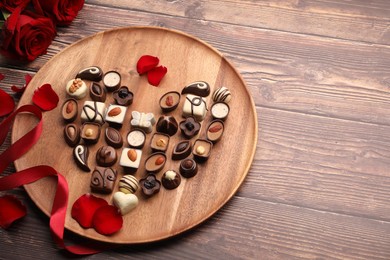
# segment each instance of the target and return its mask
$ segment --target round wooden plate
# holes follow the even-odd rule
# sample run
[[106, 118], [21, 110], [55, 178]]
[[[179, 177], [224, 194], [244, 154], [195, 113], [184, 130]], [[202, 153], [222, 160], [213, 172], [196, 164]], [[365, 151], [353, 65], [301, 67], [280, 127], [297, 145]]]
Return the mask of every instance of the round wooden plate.
[[[111, 30], [99, 33], [81, 40], [65, 49], [48, 61], [34, 77], [20, 101], [20, 105], [31, 103], [33, 91], [38, 87], [49, 82], [61, 99], [56, 109], [44, 113], [43, 121], [44, 125], [42, 135], [37, 144], [24, 156], [15, 162], [16, 169], [20, 170], [41, 164], [50, 165], [65, 176], [69, 185], [69, 201], [65, 227], [82, 236], [104, 242], [123, 244], [143, 243], [165, 239], [183, 232], [205, 221], [224, 205], [236, 192], [247, 174], [254, 156], [257, 140], [257, 119], [254, 104], [246, 86], [239, 74], [220, 52], [198, 39], [177, 31], [154, 27], [132, 27]], [[72, 154], [73, 149], [65, 143], [63, 135], [64, 124], [60, 111], [62, 104], [66, 98], [65, 85], [71, 79], [82, 69], [93, 65], [101, 67], [103, 71], [116, 70], [122, 75], [122, 85], [126, 85], [134, 94], [134, 102], [128, 109], [124, 125], [120, 131], [125, 139], [130, 128], [131, 111], [152, 112], [157, 119], [162, 113], [159, 106], [159, 99], [164, 93], [174, 90], [181, 92], [184, 86], [196, 81], [202, 80], [210, 83], [211, 93], [220, 86], [227, 86], [232, 94], [230, 113], [225, 123], [225, 131], [221, 141], [214, 145], [209, 160], [200, 166], [198, 174], [194, 177], [189, 179], [182, 178], [182, 182], [176, 190], [166, 190], [163, 186], [158, 194], [148, 199], [143, 196], [139, 189], [136, 193], [140, 200], [138, 207], [125, 216], [123, 228], [117, 233], [111, 236], [100, 235], [93, 229], [83, 229], [70, 215], [72, 205], [81, 195], [91, 192], [89, 187], [91, 174], [81, 171], [74, 162]], [[30, 197], [45, 214], [49, 215], [55, 191], [55, 178], [46, 178], [24, 187]], [[139, 57], [146, 54], [159, 57], [160, 63], [169, 69], [159, 87], [150, 86], [145, 75], [139, 76], [135, 69]], [[20, 115], [15, 121], [12, 133], [12, 142], [16, 141], [36, 124], [36, 119], [29, 115]], [[157, 174], [158, 180], [167, 169], [178, 170], [180, 161], [171, 161], [172, 147], [179, 141], [184, 139], [179, 132], [171, 138], [167, 154], [169, 158], [163, 170]], [[143, 163], [151, 151], [149, 143], [152, 134], [148, 134], [142, 157], [141, 165], [135, 175], [139, 180], [146, 175]], [[98, 144], [90, 146], [89, 164], [92, 169], [96, 164], [95, 155], [98, 148], [106, 144], [102, 133]], [[178, 108], [170, 113], [180, 122], [182, 109], [185, 98], [182, 97]], [[198, 137], [205, 138], [206, 125], [212, 120], [208, 112]], [[119, 162], [113, 166], [119, 171], [114, 193], [117, 189], [119, 180], [124, 174]], [[112, 204], [112, 195], [93, 194], [102, 197]], [[88, 94], [85, 99], [78, 102], [80, 112], [84, 100], [91, 100]], [[108, 94], [106, 104], [113, 103], [112, 95]], [[213, 103], [210, 95], [207, 99], [208, 108]], [[79, 117], [75, 123], [81, 125]], [[123, 147], [127, 147], [126, 140]]]

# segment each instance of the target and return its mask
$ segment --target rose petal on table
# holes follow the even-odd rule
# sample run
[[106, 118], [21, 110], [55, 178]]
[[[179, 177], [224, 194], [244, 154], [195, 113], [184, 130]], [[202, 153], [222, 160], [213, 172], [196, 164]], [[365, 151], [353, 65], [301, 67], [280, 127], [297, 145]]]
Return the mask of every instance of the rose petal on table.
[[151, 70], [147, 73], [148, 82], [152, 85], [157, 87], [160, 83], [162, 79], [165, 75], [167, 72], [167, 68], [163, 66], [159, 66]]
[[97, 232], [103, 235], [111, 235], [115, 233], [121, 229], [123, 224], [123, 219], [119, 209], [116, 207], [111, 205], [107, 205], [102, 207], [98, 209], [93, 217], [93, 226]]
[[10, 114], [14, 109], [15, 108], [15, 104], [13, 98], [7, 93], [4, 90], [0, 89], [0, 117]]
[[45, 84], [35, 90], [32, 99], [33, 103], [39, 107], [43, 110], [48, 111], [54, 109], [57, 105], [59, 101], [59, 98], [55, 91], [52, 88], [50, 84]]
[[26, 214], [26, 207], [15, 197], [11, 195], [6, 195], [2, 197], [0, 197], [0, 227], [6, 229], [15, 221], [25, 216]]
[[108, 205], [107, 201], [101, 198], [95, 197], [94, 195], [90, 194], [85, 194], [75, 201], [72, 207], [71, 212], [71, 216], [84, 228], [89, 228], [93, 227], [93, 217], [97, 210], [102, 207]]
[[32, 78], [32, 76], [28, 74], [26, 74], [25, 77], [25, 85], [22, 87], [21, 88], [17, 87], [14, 84], [11, 88], [13, 92], [14, 91], [16, 93], [23, 93], [27, 87]]
[[140, 75], [145, 73], [149, 71], [157, 66], [159, 62], [159, 59], [156, 57], [149, 55], [144, 55], [138, 60], [137, 65], [137, 71]]

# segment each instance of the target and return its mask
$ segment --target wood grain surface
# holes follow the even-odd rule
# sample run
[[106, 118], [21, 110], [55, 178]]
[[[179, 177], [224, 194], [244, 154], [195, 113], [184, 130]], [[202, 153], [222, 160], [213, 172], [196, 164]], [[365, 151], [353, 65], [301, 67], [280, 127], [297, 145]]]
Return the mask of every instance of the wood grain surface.
[[[58, 28], [58, 35], [45, 55], [30, 63], [24, 63], [0, 57], [0, 72], [6, 75], [0, 87], [11, 94], [10, 85], [22, 86], [25, 73], [33, 75], [46, 64], [49, 59], [74, 42], [97, 32], [117, 27], [153, 25], [180, 30], [195, 36], [217, 48], [237, 69], [243, 77], [254, 100], [259, 124], [256, 154], [248, 175], [235, 196], [211, 218], [195, 228], [176, 237], [156, 243], [120, 247], [87, 258], [98, 259], [137, 259], [141, 258], [174, 259], [362, 259], [390, 259], [390, 173], [389, 104], [390, 70], [390, 2], [385, 0], [363, 1], [304, 0], [260, 1], [180, 1], [87, 0], [83, 9], [69, 27]], [[34, 255], [44, 258], [67, 258], [72, 256], [56, 247], [50, 236], [47, 217], [34, 204], [22, 188], [8, 192], [23, 200], [28, 208], [28, 216], [7, 231], [0, 230], [1, 259], [29, 259]], [[74, 233], [66, 232], [70, 243], [84, 241]], [[11, 164], [5, 174], [13, 173], [16, 169]], [[0, 150], [4, 150], [10, 143], [10, 136]]]

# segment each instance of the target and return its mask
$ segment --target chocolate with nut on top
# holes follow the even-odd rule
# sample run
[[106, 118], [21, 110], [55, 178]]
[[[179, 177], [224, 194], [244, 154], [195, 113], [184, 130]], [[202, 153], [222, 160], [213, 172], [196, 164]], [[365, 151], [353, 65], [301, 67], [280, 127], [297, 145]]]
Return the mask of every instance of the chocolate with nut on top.
[[75, 146], [79, 143], [80, 139], [80, 134], [79, 127], [72, 123], [67, 125], [66, 125], [64, 129], [64, 137], [66, 142], [70, 147], [74, 147]]
[[161, 108], [163, 112], [170, 112], [174, 110], [178, 107], [180, 101], [180, 97], [181, 97], [180, 93], [176, 91], [172, 91], [164, 94], [160, 99], [159, 103]]
[[198, 162], [203, 162], [207, 161], [210, 155], [213, 145], [214, 144], [210, 141], [205, 139], [197, 139], [194, 143], [192, 152], [194, 156], [194, 159]]
[[77, 118], [78, 112], [78, 104], [76, 100], [72, 98], [70, 99], [68, 99], [63, 103], [61, 111], [63, 119], [67, 122], [72, 122]]
[[87, 122], [81, 126], [80, 134], [81, 138], [85, 141], [86, 144], [95, 144], [98, 142], [100, 135], [101, 129], [101, 125], [97, 123]]

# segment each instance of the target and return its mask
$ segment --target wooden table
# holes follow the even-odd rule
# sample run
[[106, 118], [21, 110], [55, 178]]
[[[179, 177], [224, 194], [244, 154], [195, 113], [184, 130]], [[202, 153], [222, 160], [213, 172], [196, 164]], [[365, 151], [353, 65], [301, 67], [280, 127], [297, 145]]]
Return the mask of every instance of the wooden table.
[[[45, 55], [30, 63], [22, 63], [0, 57], [0, 70], [7, 78], [0, 83], [1, 88], [10, 93], [10, 85], [23, 85], [26, 72], [33, 75], [54, 55], [75, 41], [100, 31], [122, 26], [151, 25], [177, 29], [193, 35], [213, 45], [233, 63], [244, 78], [256, 104], [259, 125], [257, 151], [248, 176], [236, 195], [216, 214], [206, 222], [192, 230], [169, 240], [151, 244], [134, 246], [127, 245], [90, 257], [94, 259], [160, 258], [259, 259], [332, 258], [349, 259], [390, 259], [390, 253], [390, 37], [390, 2], [385, 0], [330, 1], [326, 0], [240, 1], [183, 1], [87, 0], [83, 9], [71, 26], [58, 29], [58, 35]], [[51, 238], [48, 226], [48, 219], [27, 196], [23, 188], [10, 191], [28, 206], [28, 216], [7, 231], [0, 229], [0, 259], [19, 259], [37, 257], [44, 259], [69, 257], [70, 255], [58, 249]], [[66, 233], [72, 241], [80, 241], [79, 237]], [[5, 174], [15, 172], [14, 166], [9, 166]], [[11, 143], [9, 137], [1, 152]]]

